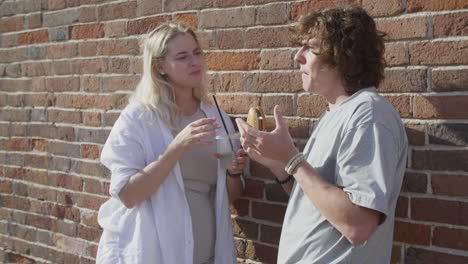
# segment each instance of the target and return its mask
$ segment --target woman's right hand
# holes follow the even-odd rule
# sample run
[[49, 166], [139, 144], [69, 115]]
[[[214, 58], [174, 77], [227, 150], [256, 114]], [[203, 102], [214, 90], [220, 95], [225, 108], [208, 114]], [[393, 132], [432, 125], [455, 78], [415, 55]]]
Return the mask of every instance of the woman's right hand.
[[208, 139], [213, 139], [217, 136], [215, 130], [221, 127], [215, 122], [217, 118], [204, 118], [195, 121], [187, 125], [184, 129], [180, 131], [174, 139], [173, 142], [176, 148], [180, 148], [184, 152], [194, 147], [207, 146], [215, 144], [215, 141], [211, 141]]

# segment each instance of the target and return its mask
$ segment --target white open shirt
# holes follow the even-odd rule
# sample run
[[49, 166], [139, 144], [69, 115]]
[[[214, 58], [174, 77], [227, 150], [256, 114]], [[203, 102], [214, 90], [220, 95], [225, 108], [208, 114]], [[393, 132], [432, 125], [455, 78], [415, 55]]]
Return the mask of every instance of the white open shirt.
[[[193, 239], [191, 217], [184, 190], [184, 184], [178, 162], [166, 179], [151, 197], [132, 209], [127, 209], [119, 199], [118, 194], [130, 177], [153, 161], [163, 152], [173, 139], [172, 135], [168, 127], [160, 120], [153, 117], [140, 103], [132, 103], [125, 108], [116, 122], [102, 150], [101, 161], [111, 172], [110, 199], [101, 206], [98, 216], [98, 222], [104, 230], [100, 240], [96, 259], [98, 264], [147, 264], [151, 263], [164, 264], [193, 264]], [[224, 169], [218, 164], [218, 173], [215, 204], [216, 226], [215, 264], [236, 264], [236, 255], [234, 246], [228, 198], [226, 188], [226, 174]], [[217, 117], [217, 122], [222, 124], [216, 107], [202, 102], [201, 109], [209, 117]], [[234, 130], [233, 125], [226, 113], [222, 112], [223, 117], [230, 133]]]

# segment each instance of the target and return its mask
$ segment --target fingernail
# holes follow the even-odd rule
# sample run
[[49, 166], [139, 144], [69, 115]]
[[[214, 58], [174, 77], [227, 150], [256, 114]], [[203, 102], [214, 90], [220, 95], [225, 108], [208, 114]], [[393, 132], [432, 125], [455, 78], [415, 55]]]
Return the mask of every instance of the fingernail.
[[214, 121], [218, 120], [216, 118], [216, 117], [210, 118]]

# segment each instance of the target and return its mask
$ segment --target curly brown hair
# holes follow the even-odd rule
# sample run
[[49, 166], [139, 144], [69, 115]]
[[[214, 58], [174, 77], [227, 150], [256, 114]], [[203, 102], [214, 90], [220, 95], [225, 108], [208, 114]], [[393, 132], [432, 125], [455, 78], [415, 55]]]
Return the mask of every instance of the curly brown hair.
[[325, 64], [337, 69], [347, 92], [352, 94], [363, 88], [374, 86], [377, 87], [384, 77], [384, 73], [385, 61], [383, 55], [385, 50], [384, 39], [385, 33], [378, 31], [374, 21], [363, 9], [351, 7], [340, 7], [338, 8], [326, 9], [316, 12], [312, 12], [300, 18], [298, 26], [294, 30], [296, 34], [296, 41], [302, 43], [314, 38], [320, 41], [320, 52], [317, 54], [320, 61]]

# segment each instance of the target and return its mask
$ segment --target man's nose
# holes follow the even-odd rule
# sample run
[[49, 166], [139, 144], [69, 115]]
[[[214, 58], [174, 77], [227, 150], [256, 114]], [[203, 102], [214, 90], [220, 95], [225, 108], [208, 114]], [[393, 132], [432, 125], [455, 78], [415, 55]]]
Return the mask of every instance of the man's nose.
[[303, 55], [304, 49], [304, 47], [300, 47], [302, 48], [296, 53], [294, 58], [297, 63], [300, 64], [305, 64], [305, 59]]

